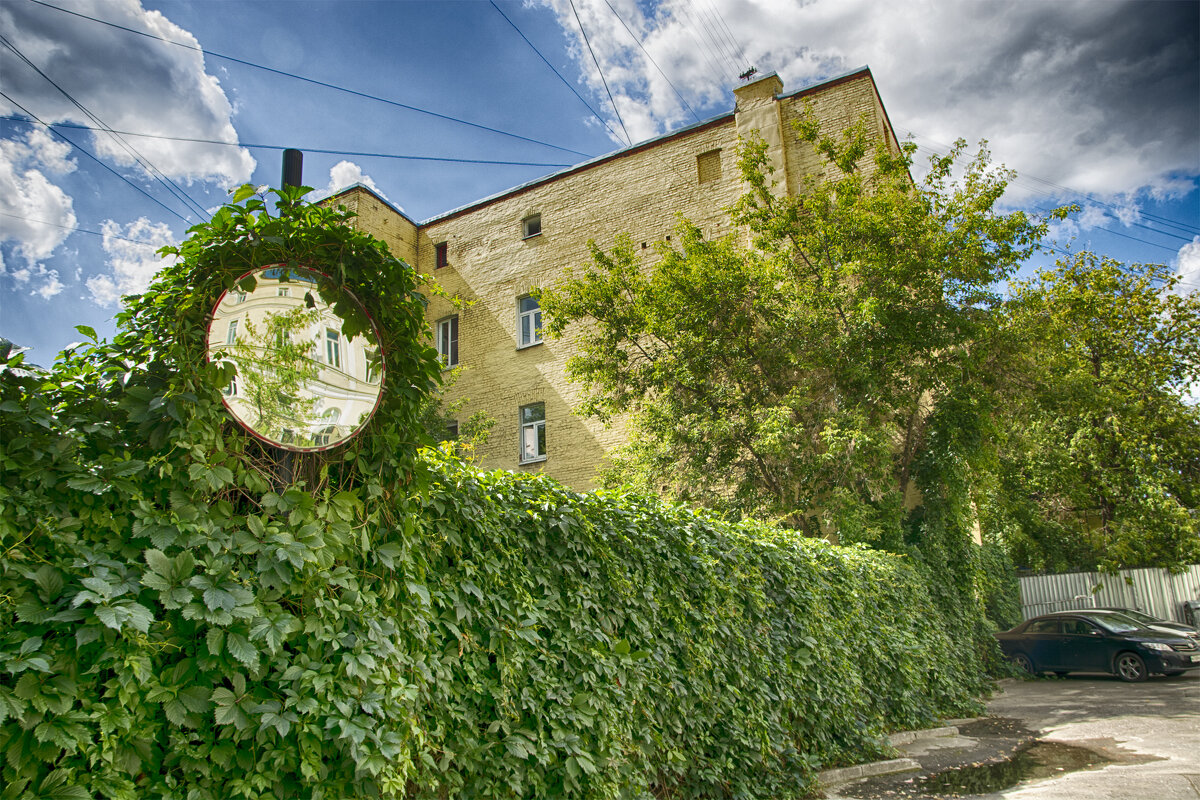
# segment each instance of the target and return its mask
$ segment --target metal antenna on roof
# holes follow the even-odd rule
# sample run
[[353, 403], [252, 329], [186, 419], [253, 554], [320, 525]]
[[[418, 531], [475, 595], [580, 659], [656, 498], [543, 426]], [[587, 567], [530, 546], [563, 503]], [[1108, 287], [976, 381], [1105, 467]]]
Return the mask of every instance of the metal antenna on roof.
[[754, 75], [757, 73], [757, 67], [752, 66], [748, 69], [742, 73], [738, 76], [741, 80], [746, 81], [750, 79]]
[[298, 187], [302, 185], [303, 157], [302, 151], [295, 149], [284, 149], [283, 154], [281, 186]]

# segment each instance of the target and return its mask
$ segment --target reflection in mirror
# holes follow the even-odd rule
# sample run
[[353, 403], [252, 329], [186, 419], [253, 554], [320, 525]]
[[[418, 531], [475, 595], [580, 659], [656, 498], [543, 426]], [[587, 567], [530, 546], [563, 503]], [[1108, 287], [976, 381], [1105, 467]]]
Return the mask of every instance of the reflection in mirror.
[[[367, 332], [347, 336], [348, 327], [317, 289], [324, 276], [306, 269], [271, 266], [249, 273], [223, 294], [214, 311], [208, 332], [208, 358], [230, 366], [228, 383], [222, 389], [223, 400], [234, 417], [253, 434], [275, 446], [296, 451], [322, 450], [339, 444], [353, 436], [372, 416], [382, 394], [383, 370], [377, 334], [369, 323]], [[369, 319], [355, 298], [346, 291], [337, 305], [354, 308], [361, 320]]]

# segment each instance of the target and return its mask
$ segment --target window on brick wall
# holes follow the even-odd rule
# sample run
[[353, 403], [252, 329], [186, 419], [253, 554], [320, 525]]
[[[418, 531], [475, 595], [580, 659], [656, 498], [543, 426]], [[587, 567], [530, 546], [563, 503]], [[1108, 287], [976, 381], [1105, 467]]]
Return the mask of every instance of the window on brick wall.
[[720, 149], [714, 149], [701, 154], [697, 156], [698, 180], [702, 184], [720, 179], [721, 173]]
[[458, 316], [454, 315], [438, 321], [436, 327], [436, 343], [438, 354], [443, 366], [447, 368], [457, 366], [458, 362], [458, 346], [459, 320]]
[[529, 238], [540, 235], [542, 231], [541, 224], [541, 218], [540, 214], [535, 214], [525, 217], [522, 221], [522, 234], [523, 238]]
[[442, 242], [435, 244], [435, 268], [443, 268], [448, 266], [448, 242]]
[[535, 297], [528, 295], [518, 298], [518, 348], [531, 346], [542, 342], [542, 320], [539, 302]]
[[450, 441], [456, 441], [459, 436], [459, 425], [457, 421], [452, 421], [447, 423], [446, 428], [446, 439]]
[[546, 441], [546, 428], [544, 403], [535, 403], [520, 407], [520, 441], [519, 462], [523, 464], [544, 460], [547, 456]]

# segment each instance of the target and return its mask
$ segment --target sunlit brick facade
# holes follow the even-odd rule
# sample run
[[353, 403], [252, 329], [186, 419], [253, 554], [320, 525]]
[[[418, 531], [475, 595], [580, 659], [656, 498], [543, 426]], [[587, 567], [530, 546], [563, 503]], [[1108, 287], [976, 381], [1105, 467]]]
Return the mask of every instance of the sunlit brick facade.
[[864, 69], [785, 95], [781, 80], [773, 73], [737, 88], [735, 111], [618, 151], [421, 222], [413, 222], [364, 186], [350, 187], [330, 200], [358, 214], [356, 225], [387, 242], [393, 252], [468, 304], [459, 311], [443, 298], [431, 297], [426, 317], [440, 350], [449, 350], [451, 317], [455, 315], [453, 346], [461, 373], [446, 399], [470, 398], [460, 417], [482, 410], [496, 420], [488, 442], [478, 453], [485, 467], [542, 471], [576, 488], [589, 489], [608, 452], [625, 440], [625, 428], [619, 421], [610, 427], [571, 413], [581, 400], [581, 388], [567, 381], [564, 367], [576, 344], [572, 336], [539, 342], [530, 332], [530, 304], [521, 302], [532, 290], [555, 285], [566, 268], [589, 264], [588, 239], [608, 250], [622, 232], [643, 247], [648, 265], [656, 256], [653, 243], [672, 237], [679, 216], [687, 217], [711, 238], [732, 232], [726, 211], [744, 191], [736, 161], [739, 138], [753, 133], [766, 141], [779, 192], [796, 192], [807, 175], [819, 175], [824, 164], [810, 146], [797, 141], [792, 125], [809, 102], [826, 131], [839, 131], [864, 118], [893, 147], [897, 142], [869, 70]]

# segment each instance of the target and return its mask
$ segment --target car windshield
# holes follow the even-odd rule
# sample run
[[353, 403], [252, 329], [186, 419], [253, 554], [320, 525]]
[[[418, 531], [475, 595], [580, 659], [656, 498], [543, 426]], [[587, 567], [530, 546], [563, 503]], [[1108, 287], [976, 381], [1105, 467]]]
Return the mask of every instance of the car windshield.
[[1141, 612], [1125, 609], [1115, 612], [1144, 624], [1153, 624], [1159, 622], [1157, 618]]

